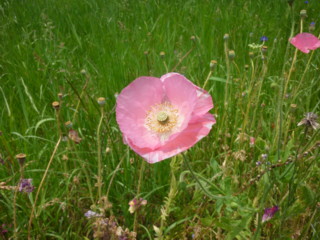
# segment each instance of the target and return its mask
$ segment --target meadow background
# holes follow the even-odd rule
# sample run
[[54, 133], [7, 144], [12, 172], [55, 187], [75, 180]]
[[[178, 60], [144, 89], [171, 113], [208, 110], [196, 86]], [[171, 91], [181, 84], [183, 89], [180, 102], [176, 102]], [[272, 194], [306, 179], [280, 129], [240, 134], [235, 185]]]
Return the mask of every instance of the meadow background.
[[[297, 126], [307, 112], [319, 113], [320, 105], [319, 49], [307, 54], [298, 51], [287, 40], [302, 31], [319, 35], [320, 3], [315, 0], [268, 0], [163, 1], [43, 0], [3, 0], [0, 4], [0, 186], [0, 239], [95, 239], [126, 239], [127, 233], [115, 232], [115, 226], [137, 232], [137, 239], [247, 239], [320, 239], [319, 190], [319, 131], [305, 125]], [[160, 76], [171, 71], [179, 72], [211, 94], [215, 107], [211, 112], [216, 116], [217, 122], [208, 136], [182, 155], [151, 165], [146, 163], [124, 144], [115, 117], [116, 94], [139, 76]], [[136, 197], [148, 200], [146, 205], [141, 207], [132, 215], [128, 210], [130, 200]], [[32, 179], [34, 190], [30, 193], [20, 192], [17, 187], [21, 178]], [[270, 221], [262, 223], [263, 210], [278, 205], [279, 210]], [[20, 164], [15, 156], [20, 153], [26, 154], [25, 164]], [[82, 140], [73, 135], [69, 136], [70, 126], [64, 124], [68, 121], [72, 121], [72, 128]], [[86, 218], [85, 213], [90, 209], [102, 217]], [[100, 96], [107, 100], [102, 107], [96, 102]], [[51, 106], [55, 100], [61, 104], [57, 111]], [[299, 12], [303, 9], [307, 10], [307, 17], [302, 19]], [[310, 22], [315, 22], [315, 29], [309, 29]], [[248, 47], [252, 43], [260, 45], [256, 48]], [[266, 36], [269, 40], [262, 42], [261, 36]]]

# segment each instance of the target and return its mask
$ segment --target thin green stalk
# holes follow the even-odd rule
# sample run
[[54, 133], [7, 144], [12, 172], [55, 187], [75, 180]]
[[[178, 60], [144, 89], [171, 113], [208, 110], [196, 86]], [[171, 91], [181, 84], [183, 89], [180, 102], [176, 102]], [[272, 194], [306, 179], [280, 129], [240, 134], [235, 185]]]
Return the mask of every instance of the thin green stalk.
[[[178, 63], [175, 65], [171, 71], [174, 72], [177, 68], [188, 55], [192, 52], [195, 47], [194, 45], [183, 57], [179, 59]], [[166, 65], [165, 64], [166, 68], [166, 69], [168, 73], [168, 69]]]
[[[83, 87], [80, 95], [77, 95], [79, 99], [78, 98], [78, 102], [76, 108], [74, 112], [74, 114], [72, 118], [72, 122], [75, 122], [77, 113], [78, 113], [78, 108], [79, 110], [80, 103], [82, 103], [82, 98], [84, 94], [88, 84], [89, 80], [89, 76], [86, 72], [85, 74], [86, 75], [86, 79], [85, 83]], [[70, 82], [68, 83], [72, 86]], [[74, 88], [73, 88], [74, 90], [76, 89]], [[77, 93], [76, 90], [75, 93]]]
[[262, 73], [260, 78], [261, 80], [259, 82], [259, 89], [257, 94], [256, 95], [257, 99], [254, 101], [256, 102], [255, 107], [253, 113], [251, 128], [252, 129], [255, 124], [256, 113], [258, 108], [261, 106], [259, 104], [261, 93], [263, 83], [267, 70], [267, 65], [264, 61], [263, 66]]
[[[137, 189], [137, 193], [136, 196], [138, 196], [140, 194], [142, 182], [143, 176], [144, 171], [146, 162], [145, 160], [142, 160], [141, 167], [140, 165], [139, 177]], [[135, 211], [134, 219], [133, 230], [135, 232], [137, 232], [138, 224], [138, 211]]]
[[28, 233], [28, 239], [31, 240], [31, 228], [34, 215], [34, 213], [37, 201], [39, 196], [40, 190], [41, 190], [47, 175], [50, 167], [51, 165], [58, 148], [61, 142], [62, 138], [61, 136], [60, 136], [56, 144], [53, 152], [51, 156], [46, 169], [43, 176], [38, 188], [38, 190], [37, 190], [34, 202], [32, 206], [31, 212], [29, 220]]
[[31, 212], [28, 225], [28, 240], [31, 240], [31, 230], [34, 213], [39, 195], [47, 175], [50, 167], [53, 161], [55, 155], [61, 142], [62, 138], [62, 136], [60, 126], [60, 113], [59, 109], [56, 109], [56, 115], [58, 130], [59, 134], [59, 138], [55, 146], [49, 161], [47, 165], [47, 167], [42, 178], [38, 188], [36, 194], [34, 202], [32, 206]]
[[16, 219], [17, 215], [16, 206], [16, 201], [19, 188], [19, 183], [20, 185], [22, 178], [23, 180], [23, 166], [20, 165], [20, 178], [18, 184], [15, 189], [13, 203], [13, 214], [14, 230], [14, 234], [13, 239], [17, 239], [17, 217]]
[[212, 70], [210, 70], [208, 75], [206, 79], [202, 88], [205, 89], [206, 85], [208, 82], [208, 81], [210, 78], [212, 74]]
[[101, 115], [97, 130], [97, 142], [98, 164], [98, 176], [97, 180], [98, 190], [98, 199], [101, 199], [102, 195], [102, 174], [103, 170], [102, 167], [101, 150], [101, 146], [100, 133], [101, 127], [104, 117], [104, 110], [102, 104], [100, 109], [101, 111]]
[[196, 176], [191, 167], [187, 158], [185, 154], [181, 154], [183, 157], [187, 167], [189, 170], [192, 176], [198, 184], [199, 186], [206, 195], [211, 198], [216, 200], [217, 199], [222, 199], [226, 197], [222, 196], [217, 196], [212, 194], [205, 189], [199, 180]]
[[159, 240], [163, 240], [165, 236], [164, 235], [164, 231], [166, 220], [169, 215], [170, 211], [170, 208], [175, 197], [178, 191], [177, 187], [177, 183], [175, 175], [176, 170], [179, 168], [179, 164], [177, 160], [177, 156], [174, 156], [172, 159], [170, 164], [171, 172], [170, 188], [169, 190], [168, 197], [166, 198], [164, 206], [161, 209], [161, 215], [160, 232], [158, 233], [159, 237], [158, 235]]

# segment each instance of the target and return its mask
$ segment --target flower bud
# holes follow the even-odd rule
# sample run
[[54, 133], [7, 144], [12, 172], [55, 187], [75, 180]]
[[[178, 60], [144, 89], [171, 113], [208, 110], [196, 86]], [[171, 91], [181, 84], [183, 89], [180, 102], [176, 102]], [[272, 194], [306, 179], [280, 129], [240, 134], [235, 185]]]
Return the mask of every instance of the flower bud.
[[253, 52], [249, 52], [249, 57], [252, 58], [254, 57], [254, 53]]
[[224, 34], [223, 40], [224, 39], [226, 42], [229, 38], [229, 34]]
[[229, 59], [232, 60], [235, 58], [235, 51], [234, 50], [230, 50], [228, 53]]
[[307, 17], [307, 11], [303, 9], [303, 10], [300, 11], [300, 17], [303, 19]]
[[100, 106], [103, 106], [104, 105], [106, 101], [105, 102], [105, 98], [101, 97], [100, 98], [99, 97], [97, 101]]
[[163, 58], [164, 58], [165, 54], [165, 52], [163, 51], [160, 52], [160, 57]]
[[52, 104], [52, 106], [55, 110], [59, 110], [60, 106], [60, 103], [58, 101], [54, 101]]
[[262, 46], [261, 51], [264, 53], [266, 53], [268, 48], [267, 46]]
[[311, 22], [309, 26], [309, 31], [311, 32], [315, 30], [315, 22]]
[[22, 153], [16, 155], [16, 159], [17, 159], [21, 167], [23, 166], [26, 159], [26, 154]]
[[211, 60], [210, 63], [210, 67], [211, 71], [213, 71], [217, 64], [217, 61], [215, 60]]
[[72, 128], [73, 125], [71, 121], [67, 121], [66, 123], [65, 121], [65, 126], [68, 128]]

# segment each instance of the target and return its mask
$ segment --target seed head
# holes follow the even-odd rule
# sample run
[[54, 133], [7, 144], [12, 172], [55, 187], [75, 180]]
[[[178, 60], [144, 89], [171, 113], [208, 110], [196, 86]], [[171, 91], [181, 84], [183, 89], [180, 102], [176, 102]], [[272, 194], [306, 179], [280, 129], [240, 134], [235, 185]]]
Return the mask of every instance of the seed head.
[[310, 112], [305, 114], [305, 118], [302, 119], [298, 124], [298, 126], [305, 125], [307, 127], [311, 127], [315, 130], [317, 130], [320, 126], [320, 125], [317, 121], [318, 117], [317, 114]]

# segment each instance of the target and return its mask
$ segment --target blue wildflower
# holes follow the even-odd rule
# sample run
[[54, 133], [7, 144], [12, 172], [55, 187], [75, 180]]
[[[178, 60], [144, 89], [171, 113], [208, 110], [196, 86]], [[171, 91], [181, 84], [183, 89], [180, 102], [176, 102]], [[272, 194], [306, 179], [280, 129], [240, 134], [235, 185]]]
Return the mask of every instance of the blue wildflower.
[[264, 41], [262, 42], [268, 41], [268, 37], [264, 36], [263, 35], [260, 39], [260, 41]]

